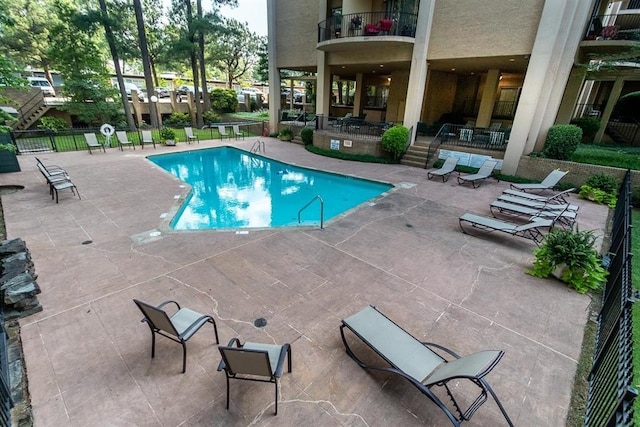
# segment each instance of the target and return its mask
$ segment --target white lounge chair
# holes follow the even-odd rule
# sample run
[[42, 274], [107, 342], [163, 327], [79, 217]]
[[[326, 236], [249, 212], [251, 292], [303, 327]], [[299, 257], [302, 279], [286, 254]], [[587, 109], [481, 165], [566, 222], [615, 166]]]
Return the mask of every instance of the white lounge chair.
[[92, 154], [92, 148], [96, 149], [102, 149], [104, 153], [105, 152], [106, 152], [104, 145], [98, 142], [96, 135], [92, 133], [85, 133], [84, 135], [87, 146], [90, 154]]
[[547, 177], [543, 181], [539, 183], [532, 183], [518, 184], [512, 183], [511, 188], [523, 191], [535, 191], [540, 192], [546, 190], [552, 190], [558, 183], [569, 171], [564, 172], [557, 169], [549, 173]]
[[472, 183], [473, 188], [476, 188], [480, 186], [482, 181], [490, 177], [493, 171], [497, 165], [499, 161], [491, 160], [485, 160], [479, 169], [477, 173], [469, 175], [457, 177], [459, 184], [463, 184], [468, 182]]
[[[502, 195], [498, 197], [498, 200], [509, 203], [521, 205], [536, 209], [562, 209], [566, 207], [568, 211], [573, 211], [575, 212], [579, 210], [579, 206], [568, 204], [565, 195], [575, 190], [574, 187], [549, 197], [540, 196], [524, 192], [521, 192], [513, 190], [505, 190]], [[525, 196], [533, 196], [536, 198], [527, 197]]]
[[577, 218], [577, 211], [568, 211], [568, 205], [564, 205], [561, 207], [557, 207], [560, 205], [547, 204], [540, 208], [534, 208], [518, 204], [515, 204], [500, 200], [496, 200], [490, 204], [490, 209], [493, 216], [495, 217], [496, 213], [519, 216], [525, 215], [530, 217], [535, 216], [542, 218], [551, 218], [558, 217], [558, 222], [567, 227], [571, 227]]
[[448, 179], [448, 176], [453, 172], [455, 172], [455, 168], [460, 158], [454, 156], [450, 156], [445, 159], [444, 163], [440, 169], [433, 170], [428, 172], [427, 176], [429, 180], [434, 176], [440, 176], [445, 183]]

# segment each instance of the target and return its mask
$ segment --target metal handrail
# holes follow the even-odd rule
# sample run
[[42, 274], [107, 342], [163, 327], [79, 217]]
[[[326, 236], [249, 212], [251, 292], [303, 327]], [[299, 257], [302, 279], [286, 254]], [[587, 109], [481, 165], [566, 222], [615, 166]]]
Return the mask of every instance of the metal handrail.
[[253, 145], [250, 151], [252, 153], [257, 153], [261, 152], [266, 153], [264, 141], [258, 140], [253, 144]]
[[417, 15], [409, 13], [401, 13], [382, 11], [376, 11], [332, 16], [318, 24], [318, 42], [341, 38], [365, 36], [369, 37], [374, 36], [399, 36], [415, 38], [417, 22]]
[[301, 220], [301, 214], [303, 210], [304, 210], [312, 204], [316, 199], [320, 199], [320, 229], [322, 230], [324, 229], [323, 225], [324, 219], [324, 202], [323, 198], [319, 195], [317, 195], [303, 207], [299, 210], [298, 215], [298, 224], [300, 224]]

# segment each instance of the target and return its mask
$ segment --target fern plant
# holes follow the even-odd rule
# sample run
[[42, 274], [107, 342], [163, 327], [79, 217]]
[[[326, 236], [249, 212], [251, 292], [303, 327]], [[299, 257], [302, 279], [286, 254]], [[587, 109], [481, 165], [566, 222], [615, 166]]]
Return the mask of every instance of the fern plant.
[[559, 267], [564, 267], [560, 276], [560, 280], [568, 284], [573, 289], [580, 293], [585, 293], [590, 290], [599, 290], [607, 277], [608, 271], [603, 268], [600, 256], [593, 246], [596, 239], [592, 231], [574, 231], [570, 229], [555, 229], [546, 236], [544, 243], [534, 251], [535, 258], [532, 269], [525, 270], [527, 273], [536, 277], [547, 278]]

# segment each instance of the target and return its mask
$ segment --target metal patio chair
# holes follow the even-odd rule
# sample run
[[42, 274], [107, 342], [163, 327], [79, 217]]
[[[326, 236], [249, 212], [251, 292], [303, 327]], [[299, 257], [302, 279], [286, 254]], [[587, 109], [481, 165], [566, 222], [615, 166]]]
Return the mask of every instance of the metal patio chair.
[[[141, 322], [146, 322], [150, 329], [152, 334], [152, 350], [151, 357], [154, 358], [155, 354], [155, 336], [158, 334], [170, 339], [181, 344], [183, 348], [183, 364], [182, 373], [186, 372], [186, 358], [187, 354], [186, 343], [205, 323], [209, 323], [213, 324], [216, 341], [217, 345], [219, 342], [217, 328], [215, 321], [212, 316], [201, 314], [187, 308], [181, 308], [177, 302], [172, 300], [166, 301], [156, 306], [135, 299], [133, 300], [144, 316]], [[175, 304], [178, 310], [170, 317], [162, 308], [169, 303]]]
[[84, 135], [85, 139], [88, 149], [89, 153], [92, 154], [92, 148], [95, 149], [102, 149], [103, 152], [106, 152], [105, 146], [103, 144], [99, 143], [95, 134], [91, 133], [85, 133]]
[[436, 169], [428, 172], [427, 177], [429, 180], [433, 178], [433, 176], [440, 176], [445, 183], [448, 179], [448, 177], [451, 173], [455, 172], [455, 168], [460, 158], [454, 156], [450, 156], [445, 159], [444, 163], [440, 169]]
[[538, 183], [521, 184], [513, 183], [509, 186], [513, 189], [524, 191], [534, 191], [541, 192], [545, 190], [552, 190], [558, 183], [569, 171], [562, 171], [557, 169], [550, 172], [545, 178], [542, 182]]
[[288, 372], [292, 372], [291, 348], [289, 344], [279, 345], [255, 343], [248, 342], [241, 344], [238, 338], [233, 338], [227, 345], [218, 347], [223, 359], [216, 370], [220, 371], [225, 370], [227, 387], [227, 409], [229, 409], [229, 379], [274, 383], [275, 387], [275, 416], [278, 411], [278, 381], [283, 372], [285, 357], [288, 361]]
[[185, 127], [184, 129], [186, 136], [187, 141], [190, 145], [191, 141], [195, 141], [199, 143], [199, 138], [194, 132], [192, 127]]
[[498, 163], [497, 161], [493, 160], [485, 160], [479, 169], [477, 173], [464, 176], [458, 176], [457, 178], [459, 184], [463, 184], [469, 182], [471, 183], [473, 188], [479, 187], [484, 180], [490, 177]]
[[156, 140], [153, 138], [152, 131], [148, 130], [142, 130], [141, 132], [142, 136], [140, 142], [141, 140], [141, 146], [143, 150], [146, 143], [148, 145], [151, 144], [153, 145], [154, 149], [156, 148]]
[[120, 150], [123, 151], [123, 147], [126, 146], [131, 146], [135, 151], [135, 146], [133, 142], [134, 141], [129, 140], [125, 131], [116, 131], [116, 134]]

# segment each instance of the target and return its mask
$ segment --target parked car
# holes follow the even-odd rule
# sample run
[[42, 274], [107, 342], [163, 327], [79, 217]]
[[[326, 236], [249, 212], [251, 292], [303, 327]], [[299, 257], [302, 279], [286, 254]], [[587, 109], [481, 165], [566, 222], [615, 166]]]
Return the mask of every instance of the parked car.
[[165, 98], [170, 96], [170, 89], [166, 87], [156, 87], [155, 90], [156, 94], [158, 98]]
[[[294, 102], [301, 103], [303, 98], [304, 92], [300, 90], [296, 89], [294, 89]], [[288, 102], [290, 102], [291, 96], [291, 90], [288, 88], [284, 88], [281, 90], [281, 94], [286, 96], [287, 103]]]
[[[186, 101], [189, 92], [193, 94], [195, 93], [195, 91], [194, 86], [190, 85], [180, 85], [176, 90], [176, 94], [178, 101]], [[201, 88], [199, 91], [200, 97], [202, 96]]]
[[[135, 90], [138, 94], [139, 99], [143, 100], [147, 98], [147, 95], [145, 90], [139, 88], [136, 84], [128, 82], [125, 82], [125, 89], [127, 96], [127, 97], [130, 101], [132, 98], [131, 92]], [[114, 85], [115, 88], [119, 90], [119, 84], [116, 82]]]
[[55, 97], [56, 95], [55, 91], [53, 87], [47, 79], [43, 77], [27, 77], [30, 86], [35, 88], [39, 88], [43, 92], [44, 96], [51, 96]]

